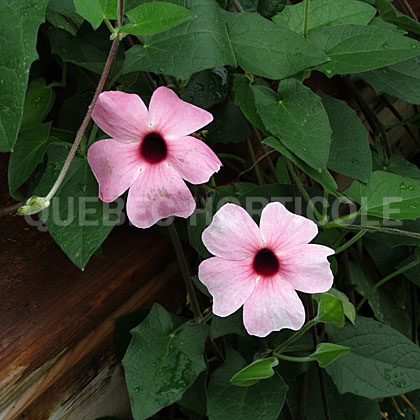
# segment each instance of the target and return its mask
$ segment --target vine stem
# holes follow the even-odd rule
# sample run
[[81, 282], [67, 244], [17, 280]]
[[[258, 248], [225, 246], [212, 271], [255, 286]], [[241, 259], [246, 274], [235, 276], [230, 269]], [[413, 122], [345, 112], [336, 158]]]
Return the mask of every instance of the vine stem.
[[417, 21], [418, 21], [418, 19], [414, 11], [410, 5], [407, 0], [400, 0], [400, 2], [403, 6], [406, 11], [411, 18]]
[[238, 13], [243, 13], [244, 11], [238, 0], [231, 0], [234, 7]]
[[[63, 181], [72, 161], [87, 127], [100, 94], [102, 92], [107, 79], [119, 45], [119, 37], [117, 36], [113, 41], [100, 79], [91, 103], [89, 106], [81, 125], [78, 131], [74, 142], [59, 175], [52, 188], [45, 198], [49, 201], [54, 196]], [[118, 0], [117, 21], [117, 30], [121, 27], [123, 12], [124, 0]]]
[[373, 285], [356, 307], [356, 312], [358, 312], [364, 304], [367, 301], [374, 291], [384, 284], [388, 281], [394, 278], [398, 275], [403, 273], [419, 264], [420, 262], [420, 261], [417, 257], [417, 259], [409, 263], [397, 270], [382, 279]]
[[420, 233], [412, 232], [398, 229], [364, 225], [340, 224], [339, 223], [335, 224], [331, 224], [331, 222], [327, 225], [320, 225], [326, 228], [343, 228], [351, 230], [365, 230], [375, 232], [379, 232], [392, 234], [420, 239]]
[[190, 270], [178, 233], [174, 224], [174, 222], [171, 222], [168, 227], [170, 235], [177, 257], [180, 267], [183, 278], [191, 301], [192, 307], [195, 317], [198, 322], [201, 322], [202, 318], [202, 313], [198, 301], [194, 286], [191, 278], [191, 274]]

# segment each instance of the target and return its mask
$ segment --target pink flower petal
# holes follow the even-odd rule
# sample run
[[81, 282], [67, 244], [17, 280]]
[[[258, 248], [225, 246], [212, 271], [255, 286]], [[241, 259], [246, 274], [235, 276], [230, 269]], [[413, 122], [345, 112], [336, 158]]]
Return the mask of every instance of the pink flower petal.
[[292, 286], [278, 276], [260, 279], [253, 293], [244, 305], [243, 315], [244, 325], [248, 333], [260, 337], [265, 337], [273, 331], [278, 331], [284, 328], [288, 328], [294, 330], [300, 329], [304, 323], [305, 319], [305, 312], [303, 304]]
[[136, 226], [140, 228], [147, 228], [153, 225], [159, 220], [173, 215], [185, 218], [189, 217], [194, 211], [196, 205], [191, 193], [179, 174], [171, 167], [166, 164], [156, 164], [149, 167], [142, 171], [134, 185], [129, 190], [127, 201], [127, 213], [130, 221]]
[[325, 246], [314, 244], [303, 245], [291, 250], [289, 254], [282, 257], [280, 262], [281, 268], [281, 275], [297, 290], [308, 293], [322, 293], [327, 291], [332, 287], [333, 281], [333, 275], [327, 257], [334, 254], [334, 250]]
[[168, 158], [178, 172], [184, 179], [193, 184], [200, 184], [208, 182], [213, 173], [217, 172], [221, 166], [221, 162], [214, 152], [202, 141], [192, 136], [185, 136], [168, 142]]
[[135, 94], [130, 94], [119, 91], [109, 91], [101, 93], [93, 112], [92, 117], [97, 125], [107, 134], [118, 141], [127, 143], [132, 142], [138, 142], [151, 130], [147, 108], [140, 97]]
[[153, 92], [149, 107], [150, 116], [154, 131], [158, 132], [166, 139], [176, 139], [180, 137], [188, 135], [200, 129], [208, 124], [213, 120], [213, 116], [209, 112], [183, 101], [171, 90], [165, 87], [160, 87]]
[[237, 311], [251, 295], [254, 289], [256, 283], [257, 277], [253, 272], [251, 260], [233, 261], [217, 257], [213, 257], [202, 262], [199, 267], [199, 278], [202, 283], [205, 284], [213, 298], [213, 312], [218, 316], [225, 317]]
[[261, 248], [262, 242], [258, 227], [249, 214], [244, 209], [237, 205], [228, 203], [223, 206], [215, 215], [211, 224], [203, 231], [202, 238], [204, 244], [209, 251], [216, 256], [231, 260], [241, 260], [249, 258], [253, 258], [257, 250]]
[[138, 150], [140, 145], [133, 143], [124, 144], [112, 139], [108, 139], [95, 142], [88, 150], [88, 162], [99, 184], [99, 197], [106, 202], [111, 202], [124, 193], [136, 180], [142, 168]]
[[287, 250], [288, 247], [294, 246], [302, 244], [306, 244], [312, 240], [318, 233], [318, 227], [314, 222], [304, 217], [295, 214], [288, 211], [283, 204], [276, 202], [268, 204], [263, 210], [261, 215], [260, 226], [261, 235], [264, 241], [272, 250], [281, 251]]

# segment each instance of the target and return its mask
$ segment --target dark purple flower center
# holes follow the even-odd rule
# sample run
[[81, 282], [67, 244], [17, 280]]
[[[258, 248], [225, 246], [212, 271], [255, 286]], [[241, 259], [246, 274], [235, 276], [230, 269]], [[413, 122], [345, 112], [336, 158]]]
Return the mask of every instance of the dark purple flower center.
[[254, 270], [260, 275], [265, 276], [270, 276], [275, 274], [278, 272], [280, 265], [278, 260], [274, 253], [270, 249], [264, 248], [259, 251], [255, 256], [254, 260], [253, 265]]
[[166, 158], [167, 154], [167, 148], [165, 140], [157, 133], [151, 133], [146, 135], [141, 145], [141, 154], [144, 159], [150, 163], [156, 163], [160, 162]]

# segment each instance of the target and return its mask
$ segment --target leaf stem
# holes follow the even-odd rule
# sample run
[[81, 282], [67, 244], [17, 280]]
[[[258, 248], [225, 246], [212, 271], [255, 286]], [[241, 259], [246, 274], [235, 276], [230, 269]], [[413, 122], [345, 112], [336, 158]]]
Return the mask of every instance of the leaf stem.
[[356, 311], [358, 312], [364, 304], [367, 301], [374, 291], [384, 284], [388, 281], [403, 273], [419, 264], [420, 263], [420, 259], [416, 257], [416, 260], [412, 261], [409, 263], [390, 274], [386, 276], [382, 279], [373, 285], [356, 307]]
[[190, 270], [178, 233], [174, 224], [174, 222], [171, 222], [168, 227], [172, 242], [177, 256], [181, 271], [191, 302], [194, 315], [197, 321], [201, 322], [202, 317], [202, 313], [199, 305], [198, 300], [193, 283], [191, 278], [191, 274]]
[[335, 251], [335, 255], [339, 254], [340, 253], [348, 248], [356, 242], [367, 233], [367, 230], [362, 230], [357, 233], [348, 241], [341, 246], [336, 249]]
[[311, 199], [304, 186], [302, 181], [296, 173], [290, 160], [284, 157], [283, 158], [285, 163], [295, 183], [305, 200], [310, 206], [315, 216], [317, 217], [318, 221], [322, 221], [323, 217], [316, 208]]
[[309, 357], [305, 357], [289, 356], [283, 354], [277, 353], [273, 353], [273, 356], [277, 357], [279, 359], [292, 362], [311, 362], [315, 361], [315, 360]]
[[291, 344], [297, 340], [307, 331], [318, 323], [318, 318], [314, 318], [305, 324], [300, 330], [295, 333], [284, 342], [275, 349], [274, 348], [273, 353], [279, 353], [284, 350]]
[[308, 37], [309, 23], [309, 14], [310, 4], [310, 0], [304, 0], [304, 37], [306, 38]]

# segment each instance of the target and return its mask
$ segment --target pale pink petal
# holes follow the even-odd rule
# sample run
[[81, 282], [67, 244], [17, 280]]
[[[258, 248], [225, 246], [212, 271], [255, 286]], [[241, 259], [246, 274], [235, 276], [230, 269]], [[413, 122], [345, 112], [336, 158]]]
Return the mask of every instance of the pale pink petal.
[[88, 162], [99, 184], [99, 197], [106, 202], [111, 202], [124, 193], [136, 180], [142, 168], [142, 164], [139, 155], [139, 145], [134, 143], [125, 144], [112, 139], [108, 139], [95, 142], [88, 150]]
[[241, 260], [254, 257], [256, 252], [261, 248], [262, 243], [258, 226], [249, 215], [241, 206], [229, 203], [223, 206], [215, 215], [211, 224], [203, 231], [202, 240], [207, 249], [214, 255], [220, 257], [231, 260]]
[[184, 179], [193, 184], [201, 184], [207, 182], [213, 174], [219, 170], [221, 166], [221, 162], [217, 156], [203, 141], [191, 136], [186, 136], [175, 140], [168, 141], [168, 158], [173, 166], [177, 169], [178, 172]]
[[149, 114], [145, 105], [140, 97], [135, 94], [130, 94], [119, 91], [109, 91], [101, 93], [93, 112], [92, 117], [96, 124], [107, 134], [118, 141], [127, 143], [132, 142], [139, 142], [151, 129], [149, 119]]
[[176, 139], [180, 137], [188, 135], [202, 128], [208, 124], [213, 120], [213, 116], [208, 112], [187, 102], [181, 100], [172, 90], [165, 87], [160, 87], [153, 92], [149, 107], [149, 111], [153, 129], [160, 133], [166, 139]]
[[148, 167], [141, 172], [135, 183], [129, 190], [127, 201], [127, 212], [129, 219], [136, 227], [143, 228], [147, 228], [153, 225], [159, 220], [173, 215], [185, 218], [189, 217], [194, 211], [196, 205], [191, 193], [179, 174], [171, 167], [166, 164], [156, 164]]
[[264, 337], [274, 331], [278, 331], [285, 328], [296, 330], [300, 329], [303, 325], [305, 320], [305, 312], [303, 304], [292, 286], [278, 276], [268, 278], [261, 278], [258, 282], [256, 287], [249, 299], [244, 303], [243, 316], [244, 325], [248, 333], [260, 337]]
[[288, 211], [284, 205], [278, 202], [274, 202], [268, 204], [263, 210], [261, 215], [260, 226], [261, 235], [267, 246], [276, 251], [283, 251], [292, 246], [296, 246], [302, 244], [306, 244], [312, 240], [318, 233], [318, 227], [314, 222], [304, 217], [295, 214]]
[[281, 268], [281, 275], [297, 290], [308, 293], [320, 293], [328, 291], [332, 287], [333, 279], [333, 275], [327, 257], [334, 254], [334, 250], [323, 245], [311, 244], [298, 246], [294, 249], [290, 249], [290, 253], [282, 256], [280, 264]]
[[237, 311], [251, 295], [253, 291], [258, 277], [255, 274], [252, 268], [252, 260], [232, 261], [217, 257], [213, 257], [202, 262], [199, 267], [199, 279], [206, 286], [213, 298], [213, 313], [218, 316], [225, 317]]

